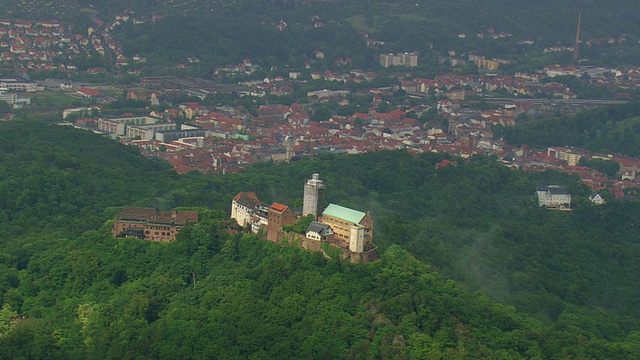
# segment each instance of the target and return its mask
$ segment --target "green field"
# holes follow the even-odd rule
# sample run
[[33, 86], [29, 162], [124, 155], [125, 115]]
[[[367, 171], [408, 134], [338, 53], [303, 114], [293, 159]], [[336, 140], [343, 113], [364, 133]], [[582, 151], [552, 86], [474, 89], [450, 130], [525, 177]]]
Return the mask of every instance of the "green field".
[[45, 107], [59, 107], [61, 108], [71, 106], [80, 106], [88, 104], [85, 100], [80, 99], [70, 96], [69, 93], [55, 92], [45, 92], [43, 93], [38, 93], [31, 97], [31, 101], [33, 105]]
[[380, 18], [379, 16], [373, 16], [372, 19], [368, 19], [363, 15], [356, 15], [346, 19], [351, 26], [360, 31], [372, 32], [379, 31], [380, 29], [379, 25], [376, 24]]

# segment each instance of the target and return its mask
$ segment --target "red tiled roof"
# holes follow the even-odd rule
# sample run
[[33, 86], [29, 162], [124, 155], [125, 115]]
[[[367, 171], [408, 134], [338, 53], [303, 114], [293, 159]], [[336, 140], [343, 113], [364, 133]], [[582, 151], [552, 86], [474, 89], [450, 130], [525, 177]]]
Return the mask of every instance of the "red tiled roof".
[[257, 196], [255, 193], [251, 192], [240, 192], [235, 196], [233, 200], [236, 201], [238, 201], [241, 197], [246, 196], [252, 199], [257, 200], [258, 200]]
[[275, 202], [271, 205], [270, 209], [280, 213], [282, 213], [288, 209], [288, 206]]
[[97, 96], [101, 94], [101, 92], [93, 89], [85, 88], [81, 88], [76, 91], [79, 93], [81, 93], [90, 96]]

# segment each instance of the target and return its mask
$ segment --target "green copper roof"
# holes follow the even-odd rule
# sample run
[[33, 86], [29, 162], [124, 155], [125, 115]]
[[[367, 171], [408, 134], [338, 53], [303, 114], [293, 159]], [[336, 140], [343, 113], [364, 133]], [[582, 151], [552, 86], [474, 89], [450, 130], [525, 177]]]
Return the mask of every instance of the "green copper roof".
[[232, 138], [235, 140], [241, 139], [242, 140], [248, 141], [250, 139], [249, 135], [243, 134], [234, 134]]
[[331, 204], [324, 210], [323, 215], [326, 215], [342, 219], [352, 223], [358, 224], [363, 218], [366, 214], [362, 212], [333, 204]]

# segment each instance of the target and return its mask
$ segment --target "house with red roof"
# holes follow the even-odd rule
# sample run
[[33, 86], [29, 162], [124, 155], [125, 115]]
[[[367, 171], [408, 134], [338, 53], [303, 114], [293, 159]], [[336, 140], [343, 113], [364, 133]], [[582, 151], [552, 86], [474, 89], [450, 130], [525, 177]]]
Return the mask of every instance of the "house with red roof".
[[26, 29], [31, 27], [32, 26], [32, 22], [27, 20], [15, 20], [14, 25], [15, 26], [13, 27]]
[[102, 94], [101, 92], [94, 89], [86, 88], [84, 87], [77, 90], [76, 93], [80, 96], [85, 99], [94, 99], [98, 96]]

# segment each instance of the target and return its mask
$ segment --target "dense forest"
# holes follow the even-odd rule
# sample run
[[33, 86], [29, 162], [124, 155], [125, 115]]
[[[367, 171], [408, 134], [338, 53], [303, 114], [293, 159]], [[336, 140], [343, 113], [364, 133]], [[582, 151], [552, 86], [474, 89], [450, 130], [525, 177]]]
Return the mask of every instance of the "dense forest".
[[503, 137], [507, 142], [518, 145], [525, 144], [535, 147], [562, 146], [572, 146], [600, 152], [612, 152], [625, 154], [633, 156], [640, 156], [640, 117], [640, 104], [637, 100], [621, 106], [612, 106], [581, 112], [575, 115], [555, 117], [539, 120], [533, 120], [520, 123], [513, 127], [499, 127], [495, 133], [495, 137]]
[[[338, 58], [350, 58], [355, 66], [369, 66], [373, 61], [373, 52], [367, 48], [361, 36], [345, 25], [337, 24], [316, 29], [311, 26], [307, 28], [296, 28], [292, 25], [279, 32], [276, 28], [277, 19], [271, 19], [266, 22], [257, 15], [243, 8], [242, 13], [225, 14], [224, 19], [206, 14], [175, 16], [169, 17], [165, 20], [145, 26], [127, 25], [120, 34], [119, 39], [123, 45], [123, 50], [129, 54], [154, 54], [150, 58], [150, 66], [162, 66], [163, 61], [173, 64], [186, 61], [189, 55], [205, 62], [199, 66], [221, 66], [240, 63], [245, 57], [268, 69], [277, 64], [285, 64], [289, 67], [300, 69], [307, 61], [323, 61], [329, 63]], [[331, 57], [324, 60], [316, 59], [315, 51], [329, 52]], [[245, 21], [229, 20], [241, 16]], [[160, 50], [157, 44], [163, 44]]]
[[[589, 190], [575, 178], [562, 173], [524, 173], [507, 169], [489, 157], [478, 157], [436, 170], [434, 164], [447, 156], [442, 154], [411, 155], [401, 151], [306, 158], [288, 165], [261, 164], [239, 174], [219, 176], [190, 173], [179, 177], [162, 162], [143, 158], [136, 150], [78, 129], [35, 122], [0, 123], [0, 170], [2, 174], [0, 239], [0, 353], [7, 358], [442, 358], [632, 358], [640, 353], [639, 234], [639, 202], [612, 202], [598, 208], [586, 200]], [[302, 183], [316, 171], [326, 184], [326, 200], [372, 213], [381, 260], [367, 264], [352, 264], [290, 247], [281, 247], [244, 234], [230, 235], [226, 230], [231, 198], [239, 191], [255, 191], [263, 202], [296, 203], [302, 196]], [[199, 209], [201, 221], [185, 228], [171, 244], [112, 238], [109, 230], [117, 210], [128, 205]], [[573, 212], [551, 212], [538, 207], [532, 194], [541, 181], [565, 186], [575, 197]]]

